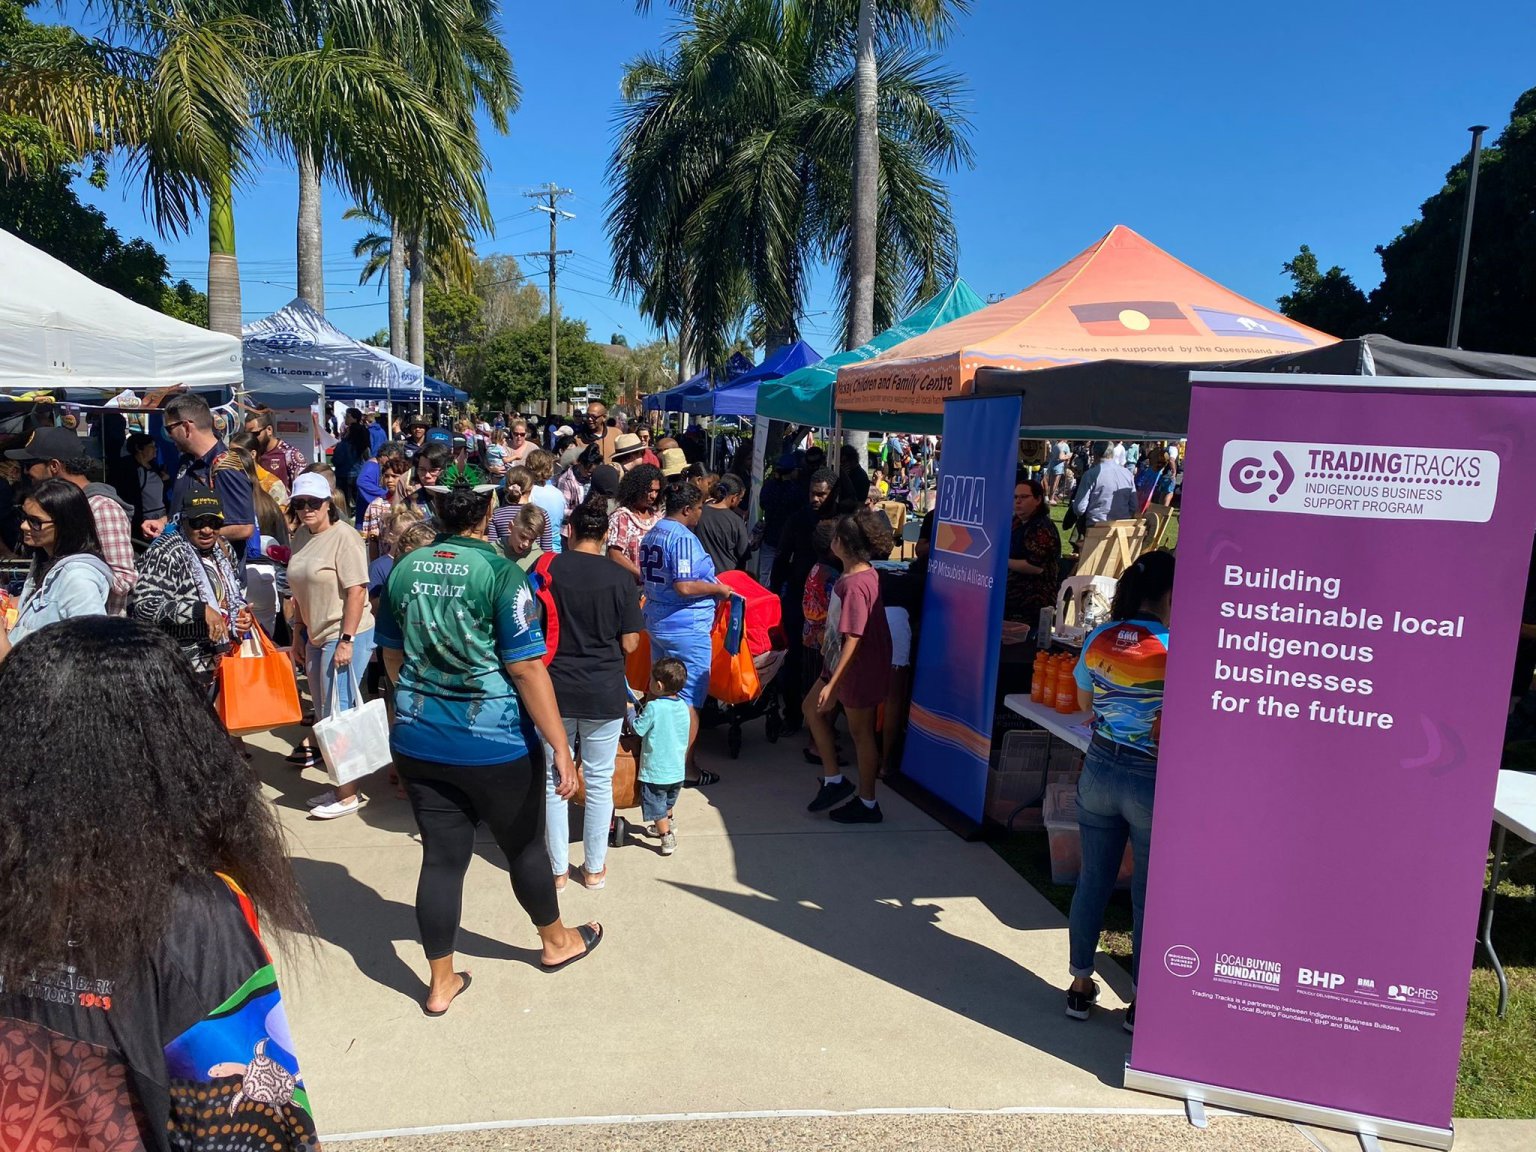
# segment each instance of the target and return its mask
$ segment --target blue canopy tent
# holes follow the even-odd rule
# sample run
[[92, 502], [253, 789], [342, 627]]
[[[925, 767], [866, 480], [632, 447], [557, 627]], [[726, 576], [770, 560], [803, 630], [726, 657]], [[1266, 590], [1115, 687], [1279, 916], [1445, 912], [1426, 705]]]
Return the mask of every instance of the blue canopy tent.
[[[669, 389], [646, 396], [641, 402], [646, 411], [673, 413], [687, 411], [681, 405], [686, 398], [706, 394], [713, 389], [714, 379], [706, 369], [686, 381]], [[732, 381], [753, 370], [751, 361], [738, 351], [728, 360], [725, 376], [726, 381]]]
[[797, 341], [774, 352], [755, 368], [714, 390], [683, 397], [680, 410], [695, 415], [750, 417], [756, 413], [758, 384], [774, 380], [818, 362], [822, 359], [821, 355], [804, 341]]

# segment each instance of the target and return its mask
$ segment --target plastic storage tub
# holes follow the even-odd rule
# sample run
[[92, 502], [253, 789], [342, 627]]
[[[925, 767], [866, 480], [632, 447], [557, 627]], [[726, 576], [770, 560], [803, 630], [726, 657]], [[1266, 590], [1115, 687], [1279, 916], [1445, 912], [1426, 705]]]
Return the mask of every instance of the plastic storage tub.
[[[1042, 818], [1048, 835], [1052, 882], [1061, 885], [1076, 885], [1081, 869], [1080, 831], [1077, 819], [1076, 783], [1057, 782], [1047, 785], [1042, 811]], [[1134, 871], [1134, 859], [1131, 845], [1128, 838], [1115, 887], [1123, 889], [1128, 888]]]
[[1013, 822], [1013, 817], [1023, 809], [1037, 807], [1040, 803], [1046, 784], [1046, 768], [1049, 757], [1050, 734], [1037, 729], [1008, 731], [1004, 736], [997, 765], [989, 772], [987, 793], [986, 814], [989, 820], [1009, 827]]

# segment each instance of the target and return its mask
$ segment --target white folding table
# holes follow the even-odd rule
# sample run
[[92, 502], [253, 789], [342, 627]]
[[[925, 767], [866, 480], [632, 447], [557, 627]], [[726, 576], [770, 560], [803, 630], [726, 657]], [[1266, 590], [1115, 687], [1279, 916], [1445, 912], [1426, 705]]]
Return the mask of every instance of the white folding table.
[[1504, 856], [1506, 833], [1511, 832], [1529, 844], [1509, 861], [1510, 866], [1536, 851], [1536, 774], [1500, 769], [1493, 814], [1495, 827], [1492, 870], [1483, 905], [1480, 941], [1490, 957], [1499, 985], [1498, 1017], [1505, 1017], [1508, 1001], [1508, 986], [1507, 977], [1493, 946], [1492, 933], [1496, 893], [1505, 865]]

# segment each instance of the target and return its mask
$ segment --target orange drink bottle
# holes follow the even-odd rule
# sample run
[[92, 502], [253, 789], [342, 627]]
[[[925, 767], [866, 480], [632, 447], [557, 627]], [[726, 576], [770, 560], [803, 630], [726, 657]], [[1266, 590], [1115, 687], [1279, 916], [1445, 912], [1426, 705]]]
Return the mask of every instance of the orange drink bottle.
[[1044, 701], [1046, 669], [1050, 659], [1048, 652], [1040, 651], [1035, 657], [1031, 681], [1031, 689], [1030, 696], [1032, 701], [1039, 703]]
[[1077, 687], [1074, 672], [1074, 662], [1069, 655], [1064, 661], [1058, 679], [1054, 703], [1056, 712], [1063, 714], [1072, 714], [1078, 712]]

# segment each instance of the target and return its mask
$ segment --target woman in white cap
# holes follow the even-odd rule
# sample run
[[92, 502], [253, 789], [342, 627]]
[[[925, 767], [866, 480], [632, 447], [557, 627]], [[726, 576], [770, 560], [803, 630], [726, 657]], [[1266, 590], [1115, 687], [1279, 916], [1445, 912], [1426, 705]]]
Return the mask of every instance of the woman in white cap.
[[[305, 669], [317, 721], [339, 710], [356, 706], [358, 686], [372, 652], [374, 619], [368, 601], [368, 551], [360, 534], [337, 513], [326, 478], [316, 473], [306, 473], [296, 480], [289, 507], [299, 520], [288, 571], [295, 617], [292, 651], [296, 664]], [[310, 802], [312, 818], [331, 819], [356, 813], [366, 801], [356, 781], [320, 794]], [[302, 767], [318, 766], [319, 758], [314, 749]]]

